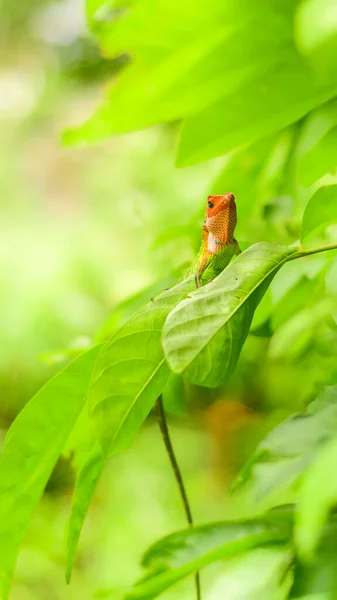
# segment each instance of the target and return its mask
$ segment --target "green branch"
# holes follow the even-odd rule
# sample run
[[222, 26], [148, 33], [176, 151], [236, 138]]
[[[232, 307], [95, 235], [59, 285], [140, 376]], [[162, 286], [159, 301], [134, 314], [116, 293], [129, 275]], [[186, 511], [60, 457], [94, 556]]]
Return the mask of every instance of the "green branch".
[[318, 247], [306, 250], [299, 250], [299, 252], [290, 256], [287, 262], [296, 259], [311, 255], [316, 254], [330, 250], [336, 250], [337, 248], [337, 243], [333, 243], [323, 246], [318, 246]]

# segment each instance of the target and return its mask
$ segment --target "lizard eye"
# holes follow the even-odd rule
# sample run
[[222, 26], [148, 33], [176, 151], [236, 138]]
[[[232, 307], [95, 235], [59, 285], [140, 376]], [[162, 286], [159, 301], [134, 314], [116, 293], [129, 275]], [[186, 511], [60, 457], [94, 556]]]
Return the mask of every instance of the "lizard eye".
[[208, 208], [212, 209], [214, 207], [214, 203], [213, 203], [210, 201], [208, 201]]

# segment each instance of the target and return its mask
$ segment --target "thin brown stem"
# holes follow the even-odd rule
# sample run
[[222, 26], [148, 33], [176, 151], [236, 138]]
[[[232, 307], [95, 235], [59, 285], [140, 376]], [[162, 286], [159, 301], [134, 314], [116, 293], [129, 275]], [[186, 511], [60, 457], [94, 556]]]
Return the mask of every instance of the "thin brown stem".
[[[192, 527], [194, 524], [190, 505], [183, 479], [175, 454], [169, 432], [164, 408], [162, 398], [161, 396], [157, 399], [156, 406], [157, 419], [166, 449], [178, 486], [188, 524]], [[195, 576], [196, 594], [197, 600], [201, 600], [200, 573], [196, 572]]]

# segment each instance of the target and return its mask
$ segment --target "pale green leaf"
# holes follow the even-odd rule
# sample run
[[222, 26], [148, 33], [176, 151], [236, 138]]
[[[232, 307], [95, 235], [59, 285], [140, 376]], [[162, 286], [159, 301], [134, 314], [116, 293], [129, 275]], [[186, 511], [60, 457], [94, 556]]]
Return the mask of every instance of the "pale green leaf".
[[307, 186], [311, 185], [320, 178], [327, 173], [335, 173], [337, 169], [337, 154], [336, 150], [337, 144], [337, 126], [328, 131], [328, 132], [314, 147], [301, 157], [298, 167], [300, 180], [303, 185]]
[[297, 11], [295, 23], [295, 27], [296, 39], [299, 47], [304, 54], [309, 55], [315, 50], [323, 46], [328, 40], [337, 38], [337, 13], [335, 0], [304, 0], [300, 5]]
[[211, 587], [210, 593], [206, 595], [207, 600], [219, 600], [223, 598], [227, 600], [287, 600], [292, 581], [292, 572], [291, 568], [292, 552], [286, 546], [272, 546], [264, 548], [257, 548], [227, 562], [222, 573]]
[[107, 90], [103, 104], [89, 121], [76, 130], [66, 132], [64, 139], [66, 143], [75, 143], [100, 139], [118, 133], [127, 132], [150, 126], [157, 123], [185, 118], [210, 106], [219, 99], [243, 89], [258, 76], [262, 76], [273, 67], [275, 57], [286, 52], [291, 42], [292, 28], [291, 14], [293, 9], [289, 0], [285, 4], [281, 18], [277, 1], [255, 7], [246, 0], [224, 3], [218, 0], [211, 0], [206, 12], [203, 1], [199, 0], [192, 5], [173, 0], [157, 2], [140, 2], [127, 16], [111, 26], [111, 33], [106, 29], [102, 41], [105, 52], [114, 55], [126, 51], [136, 58], [134, 63], [124, 71], [117, 82]]
[[259, 445], [242, 470], [234, 486], [239, 486], [250, 478], [257, 481], [260, 498], [266, 496], [276, 489], [292, 485], [315, 458], [325, 442], [334, 437], [337, 425], [337, 386], [327, 386], [319, 395], [316, 400], [309, 405], [305, 414], [297, 413], [273, 429]]
[[333, 438], [331, 441], [325, 444], [303, 478], [302, 484], [300, 488], [297, 509], [297, 514], [295, 528], [295, 538], [300, 555], [307, 559], [311, 559], [320, 539], [325, 521], [331, 508], [337, 504], [337, 482], [336, 475], [337, 453], [337, 439]]
[[92, 370], [102, 347], [96, 346], [69, 364], [66, 368], [47, 383], [22, 410], [10, 428], [5, 439], [0, 465], [0, 595], [3, 600], [8, 598], [10, 583], [20, 545], [26, 529], [54, 466], [84, 405]]
[[103, 470], [105, 462], [105, 458], [101, 447], [95, 447], [88, 457], [78, 474], [72, 500], [71, 512], [68, 523], [66, 544], [67, 546], [67, 558], [66, 579], [68, 584], [70, 581], [74, 560], [81, 532], [86, 515], [95, 490], [99, 479]]
[[323, 297], [310, 307], [300, 310], [286, 321], [282, 325], [274, 334], [269, 345], [268, 352], [268, 357], [272, 360], [278, 360], [282, 359], [293, 360], [302, 355], [315, 337], [318, 328], [331, 317], [331, 313], [336, 305], [334, 301]]
[[178, 166], [185, 166], [207, 160], [226, 153], [244, 144], [251, 143], [278, 131], [301, 118], [311, 110], [334, 96], [337, 91], [337, 84], [333, 81], [316, 81], [313, 73], [305, 63], [294, 51], [290, 50], [274, 58], [272, 66], [268, 72], [258, 76], [239, 90], [199, 112], [185, 121], [182, 130], [177, 160]]
[[212, 562], [224, 558], [230, 558], [246, 550], [268, 543], [286, 541], [289, 535], [288, 523], [281, 523], [276, 520], [266, 518], [248, 521], [212, 523], [169, 535], [152, 546], [144, 556], [143, 565], [150, 572], [134, 586], [130, 591], [125, 594], [125, 600], [134, 599], [151, 600], [178, 581]]
[[105, 346], [96, 364], [89, 393], [89, 408], [96, 425], [99, 439], [106, 455], [110, 456], [126, 449], [132, 442], [137, 432], [164, 388], [170, 373], [160, 342], [163, 324], [169, 312], [195, 285], [194, 277], [190, 277], [157, 297], [119, 329]]
[[163, 344], [166, 357], [173, 371], [181, 374], [192, 383], [213, 387], [223, 384], [228, 378], [235, 367], [248, 332], [256, 308], [277, 271], [288, 259], [296, 253], [296, 249], [271, 243], [261, 242], [250, 247], [241, 254], [211, 283], [189, 294], [188, 298], [180, 303], [169, 315], [163, 330]]
[[305, 208], [302, 224], [301, 239], [302, 241], [312, 233], [318, 234], [329, 225], [333, 224], [337, 224], [337, 185], [322, 186], [313, 194]]

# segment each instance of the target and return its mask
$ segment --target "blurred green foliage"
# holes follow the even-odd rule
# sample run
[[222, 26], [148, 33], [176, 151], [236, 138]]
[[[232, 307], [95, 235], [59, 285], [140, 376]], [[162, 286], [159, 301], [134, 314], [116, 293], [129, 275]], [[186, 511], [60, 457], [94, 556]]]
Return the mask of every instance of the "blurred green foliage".
[[[87, 1], [86, 7], [74, 0], [53, 2], [3, 0], [1, 26], [0, 175], [2, 219], [0, 286], [2, 324], [0, 425], [2, 438], [19, 411], [47, 379], [84, 350], [111, 335], [156, 294], [178, 280], [198, 249], [206, 194], [234, 191], [238, 209], [237, 236], [243, 248], [261, 240], [291, 245], [302, 239], [306, 248], [337, 242], [336, 167], [337, 27], [333, 0], [255, 0], [192, 0]], [[175, 377], [163, 393], [197, 520], [241, 518], [279, 503], [299, 499], [295, 540], [302, 555], [313, 563], [297, 563], [292, 575], [288, 548], [259, 550], [203, 573], [203, 585], [213, 600], [238, 581], [250, 581], [243, 598], [253, 598], [254, 571], [265, 572], [266, 589], [255, 593], [270, 600], [277, 581], [279, 598], [287, 598], [293, 577], [292, 598], [305, 598], [315, 593], [328, 600], [335, 582], [334, 524], [322, 529], [329, 509], [336, 506], [336, 492], [333, 481], [336, 447], [329, 425], [313, 425], [314, 442], [295, 433], [296, 453], [285, 459], [293, 421], [286, 421], [262, 441], [266, 433], [290, 414], [303, 410], [325, 385], [337, 384], [337, 256], [334, 251], [287, 263], [276, 276], [256, 313], [236, 370], [225, 386], [209, 391]], [[63, 538], [74, 478], [91, 455], [95, 437], [87, 415], [82, 414], [65, 446], [25, 538], [11, 594], [13, 600], [120, 598], [125, 588], [140, 575], [138, 560], [147, 543], [184, 525], [179, 500], [152, 415], [130, 451], [108, 463], [94, 497], [79, 546], [71, 586], [65, 588]], [[280, 435], [281, 448], [270, 463], [254, 466], [263, 484], [270, 487], [273, 475], [282, 485], [277, 494], [257, 499], [255, 480], [229, 498], [226, 489], [259, 440], [261, 448]], [[64, 149], [59, 144], [61, 130], [68, 145], [93, 141], [153, 126], [147, 131], [118, 136], [91, 147]], [[187, 580], [167, 593], [166, 598], [193, 598], [192, 582]], [[28, 423], [26, 431], [29, 449], [39, 440]], [[310, 468], [301, 488], [296, 464]], [[8, 536], [2, 536], [0, 556], [8, 551]], [[177, 161], [185, 170], [176, 170], [173, 163], [178, 137]], [[314, 436], [322, 431], [322, 451]], [[297, 421], [311, 426], [304, 413]], [[2, 495], [0, 511], [8, 508]], [[290, 492], [283, 483], [295, 483]], [[11, 518], [22, 517], [19, 508]]]

